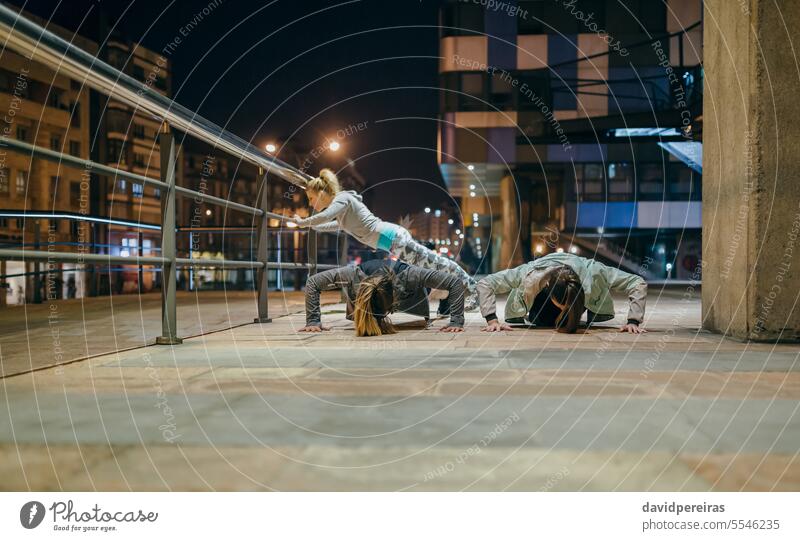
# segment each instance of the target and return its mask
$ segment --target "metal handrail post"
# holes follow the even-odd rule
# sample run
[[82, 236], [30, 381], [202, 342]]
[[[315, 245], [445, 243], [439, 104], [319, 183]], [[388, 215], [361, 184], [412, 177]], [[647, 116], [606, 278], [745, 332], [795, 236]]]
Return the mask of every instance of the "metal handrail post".
[[162, 266], [162, 335], [156, 338], [156, 344], [168, 345], [179, 344], [183, 342], [177, 335], [176, 290], [176, 220], [175, 195], [176, 157], [174, 135], [168, 131], [168, 126], [165, 122], [163, 132], [159, 135], [161, 180], [169, 186], [162, 194], [161, 255], [164, 259]]
[[262, 179], [260, 196], [259, 201], [260, 208], [263, 212], [260, 218], [258, 228], [257, 255], [257, 261], [262, 262], [263, 266], [258, 269], [256, 278], [258, 315], [254, 320], [255, 323], [269, 323], [272, 321], [268, 313], [268, 283], [269, 279], [268, 258], [269, 253], [268, 234], [268, 175], [264, 173], [263, 169], [259, 167], [259, 173]]

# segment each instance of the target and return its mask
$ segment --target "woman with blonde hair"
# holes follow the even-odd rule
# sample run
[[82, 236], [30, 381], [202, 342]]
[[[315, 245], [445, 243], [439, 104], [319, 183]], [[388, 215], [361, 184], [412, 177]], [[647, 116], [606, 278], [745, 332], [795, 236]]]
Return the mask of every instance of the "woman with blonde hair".
[[306, 194], [315, 214], [305, 219], [295, 215], [293, 219], [300, 227], [309, 227], [322, 232], [335, 232], [341, 229], [354, 237], [360, 242], [372, 248], [387, 251], [399, 259], [412, 265], [453, 274], [457, 276], [467, 290], [467, 311], [477, 307], [476, 281], [454, 261], [431, 250], [414, 240], [408, 230], [399, 225], [380, 220], [365, 206], [360, 195], [351, 190], [342, 190], [336, 174], [329, 169], [323, 169], [318, 177], [308, 182]]
[[355, 322], [356, 336], [376, 336], [395, 333], [395, 329], [389, 318], [390, 313], [398, 311], [420, 316], [428, 320], [430, 313], [426, 289], [446, 290], [448, 294], [450, 322], [440, 330], [446, 332], [462, 332], [464, 323], [464, 288], [460, 280], [452, 274], [413, 266], [400, 261], [382, 260], [371, 260], [356, 266], [349, 266], [328, 270], [309, 277], [305, 289], [306, 311], [306, 326], [299, 332], [320, 332], [330, 329], [321, 324], [320, 291], [343, 289], [347, 297], [347, 317]]

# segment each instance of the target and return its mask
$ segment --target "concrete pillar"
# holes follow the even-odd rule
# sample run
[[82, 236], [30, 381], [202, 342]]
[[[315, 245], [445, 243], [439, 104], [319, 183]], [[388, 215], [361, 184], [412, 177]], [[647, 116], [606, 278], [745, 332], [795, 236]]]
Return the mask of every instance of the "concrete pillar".
[[703, 135], [704, 145], [703, 206], [703, 264], [702, 275], [703, 327], [741, 339], [800, 341], [800, 306], [796, 305], [800, 291], [800, 122], [800, 70], [797, 59], [800, 31], [800, 3], [795, 0], [748, 0], [740, 3], [727, 0], [706, 0], [704, 19], [704, 60], [705, 74]]
[[500, 244], [501, 250], [498, 270], [515, 267], [522, 263], [522, 254], [519, 213], [518, 196], [514, 178], [510, 176], [506, 176], [501, 179], [500, 186], [502, 206], [502, 239]]

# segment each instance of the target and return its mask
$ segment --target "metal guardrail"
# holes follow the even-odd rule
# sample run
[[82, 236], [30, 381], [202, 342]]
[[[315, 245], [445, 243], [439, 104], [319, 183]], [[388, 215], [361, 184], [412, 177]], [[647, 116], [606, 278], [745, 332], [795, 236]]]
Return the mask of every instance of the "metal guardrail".
[[[180, 267], [243, 268], [257, 268], [258, 312], [255, 322], [270, 322], [268, 314], [268, 269], [307, 270], [313, 274], [320, 267], [317, 263], [317, 233], [308, 230], [309, 262], [305, 264], [268, 262], [268, 218], [283, 220], [287, 217], [268, 212], [267, 189], [268, 174], [272, 173], [300, 187], [305, 187], [310, 175], [270, 155], [155, 91], [148, 85], [136, 80], [59, 37], [4, 5], [0, 5], [0, 37], [6, 48], [47, 66], [100, 92], [162, 120], [164, 129], [159, 135], [161, 180], [155, 179], [15, 140], [5, 139], [2, 144], [10, 150], [37, 158], [87, 170], [103, 176], [123, 177], [161, 187], [161, 256], [122, 256], [29, 250], [0, 249], [0, 259], [89, 263], [144, 264], [160, 266], [162, 273], [162, 334], [157, 339], [157, 344], [178, 344], [183, 341], [177, 335], [176, 292], [176, 270]], [[260, 217], [256, 261], [180, 258], [176, 254], [176, 195], [186, 196]], [[243, 160], [258, 166], [262, 178], [258, 207], [251, 207], [178, 186], [175, 178], [176, 160], [175, 139], [169, 127], [180, 130]]]

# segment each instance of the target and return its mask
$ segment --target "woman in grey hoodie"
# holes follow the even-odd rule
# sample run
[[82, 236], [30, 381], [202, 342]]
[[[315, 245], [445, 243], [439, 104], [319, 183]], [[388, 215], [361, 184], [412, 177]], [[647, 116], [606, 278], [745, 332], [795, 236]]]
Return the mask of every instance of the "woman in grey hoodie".
[[463, 285], [457, 277], [452, 274], [413, 266], [400, 261], [382, 260], [371, 260], [356, 266], [349, 266], [328, 270], [309, 277], [305, 291], [306, 313], [306, 326], [298, 332], [321, 332], [330, 329], [321, 324], [320, 292], [328, 290], [343, 290], [347, 297], [347, 318], [354, 320], [356, 336], [372, 336], [395, 333], [394, 329], [388, 317], [390, 313], [399, 311], [422, 317], [427, 321], [431, 317], [426, 289], [448, 290], [450, 323], [439, 330], [446, 332], [462, 332], [464, 323], [463, 306]]
[[329, 169], [323, 169], [318, 177], [308, 182], [306, 194], [313, 209], [316, 213], [308, 218], [301, 218], [295, 214], [293, 219], [300, 227], [309, 227], [322, 232], [335, 232], [341, 229], [348, 233], [364, 244], [372, 248], [387, 251], [401, 260], [419, 267], [455, 274], [464, 285], [467, 292], [466, 310], [477, 308], [477, 299], [476, 282], [467, 272], [454, 261], [438, 254], [414, 240], [408, 230], [399, 225], [381, 220], [371, 213], [362, 201], [362, 197], [355, 192], [342, 190], [334, 172]]

